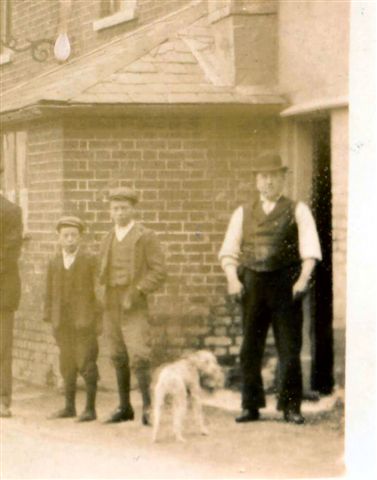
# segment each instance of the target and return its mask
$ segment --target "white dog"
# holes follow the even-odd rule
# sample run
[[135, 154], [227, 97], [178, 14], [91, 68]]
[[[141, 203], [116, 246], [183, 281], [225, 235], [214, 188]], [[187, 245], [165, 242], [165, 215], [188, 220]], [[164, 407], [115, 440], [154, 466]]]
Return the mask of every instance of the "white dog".
[[203, 435], [207, 435], [208, 431], [204, 424], [202, 411], [201, 394], [201, 386], [211, 391], [217, 388], [221, 388], [224, 383], [224, 376], [220, 367], [214, 354], [205, 350], [201, 350], [185, 356], [178, 360], [163, 367], [160, 372], [154, 390], [153, 415], [153, 427], [152, 438], [154, 442], [156, 441], [160, 424], [161, 412], [167, 397], [170, 397], [172, 405], [173, 429], [177, 441], [185, 441], [182, 435], [182, 427], [187, 408], [187, 400], [190, 399], [192, 404], [194, 415], [199, 426], [200, 431]]

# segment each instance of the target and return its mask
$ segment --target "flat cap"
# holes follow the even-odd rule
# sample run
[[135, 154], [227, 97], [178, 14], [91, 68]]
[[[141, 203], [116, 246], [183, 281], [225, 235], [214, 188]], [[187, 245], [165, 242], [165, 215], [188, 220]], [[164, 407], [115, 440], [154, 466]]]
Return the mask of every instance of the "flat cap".
[[138, 197], [137, 192], [130, 188], [126, 187], [120, 187], [116, 188], [110, 189], [109, 194], [109, 200], [128, 200], [134, 203], [135, 205], [138, 201]]
[[58, 220], [56, 228], [57, 232], [58, 231], [63, 227], [75, 227], [81, 232], [83, 232], [85, 228], [85, 224], [84, 223], [79, 217], [65, 215], [67, 216], [63, 216]]
[[258, 156], [256, 161], [256, 165], [252, 167], [252, 171], [257, 173], [260, 172], [283, 171], [285, 171], [289, 168], [287, 166], [283, 165], [282, 160], [279, 154], [275, 153], [269, 153], [264, 153]]

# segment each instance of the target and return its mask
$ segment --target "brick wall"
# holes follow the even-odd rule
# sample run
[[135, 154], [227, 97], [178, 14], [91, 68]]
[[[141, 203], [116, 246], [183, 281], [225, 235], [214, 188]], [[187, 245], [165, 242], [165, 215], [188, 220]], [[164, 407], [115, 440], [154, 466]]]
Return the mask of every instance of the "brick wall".
[[37, 383], [46, 383], [47, 375], [53, 365], [55, 371], [57, 366], [56, 349], [48, 327], [42, 323], [42, 310], [45, 268], [48, 257], [55, 251], [55, 234], [51, 227], [62, 213], [63, 187], [63, 130], [61, 122], [34, 123], [30, 126], [20, 125], [18, 129], [27, 129], [28, 196], [28, 220], [24, 227], [30, 238], [24, 242], [22, 257], [20, 264], [22, 280], [22, 294], [21, 303], [15, 326], [14, 353], [14, 373], [16, 377], [28, 379]]
[[97, 251], [99, 242], [111, 226], [106, 195], [109, 185], [131, 185], [140, 192], [139, 219], [158, 234], [166, 252], [169, 278], [166, 284], [150, 301], [153, 315], [156, 363], [167, 357], [179, 355], [186, 348], [209, 347], [219, 356], [234, 358], [238, 354], [241, 336], [239, 315], [225, 306], [225, 282], [217, 257], [229, 216], [234, 208], [249, 197], [253, 190], [251, 170], [252, 160], [260, 150], [278, 144], [278, 123], [274, 120], [233, 117], [187, 117], [171, 115], [163, 117], [112, 119], [65, 119], [62, 124], [33, 127], [29, 135], [30, 199], [30, 216], [29, 229], [32, 237], [23, 255], [22, 268], [25, 275], [22, 306], [18, 314], [15, 349], [16, 374], [33, 379], [33, 371], [40, 371], [37, 381], [46, 380], [56, 368], [56, 358], [49, 332], [41, 322], [41, 298], [47, 257], [53, 252], [55, 239], [54, 222], [62, 210], [78, 213], [87, 221], [89, 227], [86, 239], [89, 246]]
[[[67, 31], [71, 42], [72, 52], [69, 61], [111, 40], [116, 36], [130, 31], [185, 6], [190, 0], [138, 0], [137, 7], [137, 19], [97, 32], [94, 31], [92, 23], [100, 17], [100, 0], [73, 0]], [[24, 39], [32, 39], [49, 38], [55, 40], [57, 36], [59, 21], [59, 0], [12, 0], [12, 34], [15, 38]], [[6, 90], [43, 72], [55, 68], [58, 64], [53, 56], [43, 64], [32, 59], [30, 52], [13, 53], [11, 62], [0, 66], [0, 70], [2, 78], [2, 89]]]
[[[170, 118], [134, 119], [85, 122], [68, 121], [65, 126], [64, 156], [65, 160], [65, 178], [71, 182], [65, 193], [65, 208], [81, 210], [91, 225], [91, 236], [96, 244], [109, 228], [108, 205], [103, 201], [109, 184], [129, 185], [141, 192], [139, 209], [141, 221], [157, 232], [166, 250], [169, 269], [169, 280], [153, 300], [152, 305], [162, 322], [168, 322], [167, 333], [173, 345], [180, 349], [185, 345], [198, 347], [204, 344], [215, 347], [216, 354], [226, 354], [235, 342], [234, 333], [228, 319], [219, 324], [208, 325], [209, 306], [218, 304], [224, 292], [223, 274], [218, 264], [217, 255], [224, 234], [226, 223], [233, 208], [246, 198], [253, 188], [250, 173], [252, 157], [257, 151], [271, 143], [271, 138], [276, 139], [276, 131], [270, 123], [246, 121], [241, 122], [235, 119], [197, 118], [185, 119], [174, 116]], [[187, 336], [179, 334], [188, 325]]]

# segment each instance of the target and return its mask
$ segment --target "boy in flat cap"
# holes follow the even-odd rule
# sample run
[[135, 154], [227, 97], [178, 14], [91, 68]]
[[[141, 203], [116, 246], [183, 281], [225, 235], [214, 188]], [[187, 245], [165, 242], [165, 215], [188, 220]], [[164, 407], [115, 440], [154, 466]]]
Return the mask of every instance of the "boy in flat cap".
[[120, 402], [118, 407], [111, 415], [107, 422], [112, 423], [133, 420], [134, 414], [130, 399], [130, 364], [134, 369], [142, 396], [143, 404], [142, 423], [147, 426], [150, 422], [150, 362], [149, 331], [147, 295], [153, 292], [164, 282], [166, 275], [164, 256], [158, 239], [154, 232], [135, 221], [135, 206], [137, 202], [136, 192], [128, 188], [118, 188], [110, 191], [110, 212], [114, 227], [105, 238], [101, 246], [100, 265], [100, 282], [106, 286], [105, 305], [105, 329], [109, 342], [111, 359], [115, 368]]
[[84, 225], [80, 218], [73, 216], [63, 216], [57, 224], [58, 241], [62, 251], [48, 263], [47, 284], [45, 302], [44, 321], [52, 324], [53, 331], [60, 353], [60, 369], [64, 381], [65, 395], [65, 407], [50, 416], [51, 419], [76, 417], [75, 401], [77, 373], [79, 372], [85, 380], [87, 397], [85, 410], [78, 418], [78, 422], [86, 422], [96, 419], [95, 401], [96, 397], [98, 374], [97, 364], [98, 350], [97, 336], [100, 332], [101, 326], [101, 310], [95, 296], [96, 268], [95, 257], [83, 251], [80, 246]]
[[308, 288], [310, 278], [317, 261], [321, 261], [321, 251], [315, 223], [309, 208], [303, 202], [295, 202], [282, 195], [285, 180], [286, 168], [282, 163], [279, 154], [267, 153], [258, 158], [258, 168], [254, 169], [259, 198], [236, 209], [231, 218], [219, 256], [228, 284], [228, 293], [241, 301], [244, 333], [243, 342], [241, 349], [241, 367], [243, 375], [242, 406], [243, 411], [236, 421], [243, 422], [259, 420], [259, 408], [266, 406], [261, 374], [262, 360], [268, 328], [272, 324], [279, 360], [279, 386], [278, 409], [283, 411], [285, 420], [290, 423], [299, 424], [305, 422], [300, 410], [302, 395], [302, 379], [300, 357], [302, 338], [302, 323], [301, 300]]

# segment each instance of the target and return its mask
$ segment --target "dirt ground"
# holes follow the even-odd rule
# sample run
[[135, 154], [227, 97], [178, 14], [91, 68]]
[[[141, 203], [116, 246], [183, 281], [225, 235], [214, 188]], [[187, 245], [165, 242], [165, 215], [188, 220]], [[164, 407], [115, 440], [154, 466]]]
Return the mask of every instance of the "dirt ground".
[[[204, 437], [196, 433], [194, 424], [189, 417], [186, 423], [186, 443], [178, 444], [173, 439], [166, 414], [163, 421], [160, 440], [156, 445], [150, 442], [151, 429], [140, 425], [140, 399], [137, 392], [133, 392], [133, 401], [136, 412], [136, 421], [113, 425], [104, 425], [103, 421], [116, 405], [117, 398], [115, 392], [98, 392], [98, 421], [78, 425], [73, 419], [47, 421], [46, 416], [63, 405], [62, 395], [54, 391], [18, 384], [15, 388], [12, 419], [1, 419], [1, 479], [118, 478], [286, 478], [335, 477], [343, 474], [343, 412], [341, 400], [334, 397], [313, 405], [304, 404], [303, 409], [308, 422], [303, 426], [287, 425], [275, 411], [271, 403], [262, 412], [262, 421], [241, 425], [234, 423], [234, 416], [239, 407], [239, 394], [225, 390], [212, 399], [206, 398], [205, 413], [211, 436]], [[84, 401], [84, 393], [79, 391], [78, 400], [79, 411]]]

